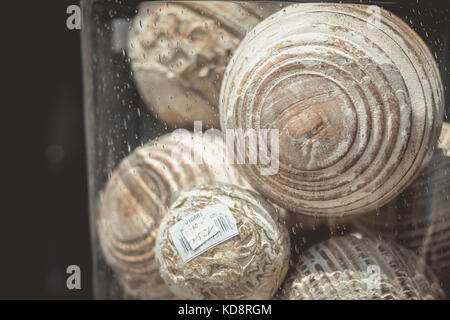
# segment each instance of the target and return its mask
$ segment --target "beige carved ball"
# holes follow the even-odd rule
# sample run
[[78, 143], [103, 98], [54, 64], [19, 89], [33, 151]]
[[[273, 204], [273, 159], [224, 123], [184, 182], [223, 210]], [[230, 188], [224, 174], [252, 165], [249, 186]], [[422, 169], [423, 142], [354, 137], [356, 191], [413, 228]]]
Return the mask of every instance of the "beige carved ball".
[[450, 123], [446, 122], [444, 122], [442, 128], [441, 134], [439, 140], [439, 148], [443, 149], [446, 156], [450, 157]]
[[[320, 4], [297, 4], [284, 8], [261, 22], [243, 39], [228, 65], [222, 84], [220, 103], [221, 130], [231, 129], [254, 130], [268, 129], [279, 134], [277, 146], [267, 140], [269, 151], [278, 153], [279, 169], [275, 174], [267, 175], [260, 174], [264, 164], [247, 162], [240, 166], [252, 185], [268, 198], [281, 206], [305, 216], [316, 218], [338, 218], [372, 210], [385, 204], [394, 198], [408, 186], [427, 164], [437, 143], [442, 123], [444, 100], [444, 92], [438, 69], [432, 55], [424, 42], [408, 25], [391, 13], [380, 8], [379, 19], [374, 20], [366, 5]], [[251, 154], [251, 147], [245, 147], [246, 160]]]
[[421, 299], [444, 299], [444, 294], [431, 270], [416, 257], [413, 252], [403, 248], [393, 242], [379, 240], [375, 238], [362, 238], [351, 235], [341, 237], [333, 237], [310, 248], [303, 253], [296, 264], [289, 272], [280, 294], [280, 299], [299, 300], [352, 300], [393, 299], [398, 300]]
[[190, 132], [180, 129], [172, 133], [165, 135], [138, 148], [125, 158], [114, 171], [101, 194], [99, 205], [98, 232], [101, 247], [106, 261], [112, 268], [126, 293], [136, 298], [145, 299], [165, 299], [174, 297], [161, 279], [155, 260], [155, 242], [159, 224], [169, 207], [179, 194], [192, 188], [197, 185], [219, 182], [231, 183], [247, 187], [247, 183], [241, 176], [234, 165], [224, 163], [221, 157], [224, 153], [225, 146], [221, 137], [205, 134], [199, 140]]
[[147, 105], [156, 116], [171, 126], [192, 127], [194, 121], [202, 121], [205, 126], [219, 127], [218, 104], [221, 81], [229, 59], [241, 40], [249, 30], [263, 19], [280, 8], [280, 3], [253, 2], [199, 1], [162, 2], [154, 3], [146, 1], [141, 4], [131, 26], [128, 39], [128, 54], [136, 86]]
[[450, 156], [446, 156], [443, 149], [437, 149], [430, 163], [417, 179], [401, 194], [391, 202], [375, 211], [358, 216], [353, 223], [354, 227], [364, 234], [393, 239], [402, 245], [413, 250], [417, 255], [428, 263], [440, 280], [444, 283], [450, 284]]
[[[290, 257], [290, 246], [288, 233], [284, 225], [276, 214], [274, 208], [258, 194], [252, 191], [228, 184], [218, 184], [207, 186], [199, 187], [181, 195], [173, 204], [161, 223], [156, 244], [156, 257], [161, 275], [171, 291], [178, 297], [182, 299], [270, 299], [278, 289], [287, 271]], [[237, 235], [213, 246], [186, 263], [182, 258], [169, 231], [176, 223], [204, 209], [218, 204], [225, 206], [231, 213], [236, 222]]]

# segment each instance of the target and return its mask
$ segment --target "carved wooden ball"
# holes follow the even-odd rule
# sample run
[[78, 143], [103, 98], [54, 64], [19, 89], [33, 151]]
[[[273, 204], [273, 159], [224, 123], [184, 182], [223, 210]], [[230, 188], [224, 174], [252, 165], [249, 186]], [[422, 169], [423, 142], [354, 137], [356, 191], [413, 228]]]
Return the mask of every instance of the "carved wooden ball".
[[280, 299], [299, 300], [311, 300], [388, 299], [444, 299], [444, 294], [431, 270], [416, 257], [413, 252], [403, 248], [393, 242], [383, 241], [373, 238], [358, 238], [352, 235], [341, 237], [334, 237], [318, 244], [305, 251], [300, 257], [294, 268], [289, 272], [280, 294]]
[[[228, 65], [222, 85], [220, 104], [221, 126], [223, 130], [230, 129], [254, 130], [267, 129], [279, 130], [279, 171], [272, 175], [260, 175], [263, 164], [246, 163], [241, 166], [252, 185], [267, 197], [281, 206], [306, 216], [321, 217], [342, 217], [375, 209], [391, 200], [407, 187], [426, 165], [437, 142], [442, 123], [444, 100], [443, 87], [434, 58], [421, 38], [405, 23], [388, 11], [380, 9], [379, 21], [373, 24], [366, 6], [334, 4], [295, 4], [279, 11], [261, 22], [243, 39]], [[250, 149], [247, 145], [244, 156], [249, 159]], [[277, 150], [269, 143], [269, 151]]]
[[[179, 129], [175, 132], [161, 137], [135, 150], [121, 162], [109, 179], [99, 201], [99, 214], [98, 231], [101, 247], [106, 261], [114, 270], [127, 293], [137, 298], [148, 299], [159, 299], [174, 298], [160, 277], [154, 258], [155, 253], [154, 248], [159, 223], [169, 207], [179, 194], [192, 188], [197, 185], [219, 182], [231, 183], [247, 187], [248, 185], [233, 165], [224, 165], [223, 160], [219, 158], [225, 146], [220, 137], [205, 135], [200, 144], [189, 131]], [[208, 162], [194, 163], [196, 155], [203, 156]]]
[[443, 149], [438, 149], [426, 169], [421, 174], [406, 190], [390, 203], [375, 211], [357, 217], [353, 223], [358, 230], [366, 234], [391, 238], [404, 246], [413, 250], [418, 256], [426, 261], [434, 271], [441, 281], [445, 283], [450, 283], [450, 157], [445, 155]]
[[[173, 204], [161, 223], [156, 244], [156, 259], [159, 265], [161, 275], [172, 292], [178, 297], [184, 299], [270, 299], [278, 289], [287, 271], [290, 255], [290, 247], [288, 231], [275, 213], [275, 209], [257, 193], [234, 185], [218, 184], [196, 188], [181, 195]], [[227, 205], [237, 223], [238, 235], [212, 247], [192, 260], [184, 263], [169, 235], [169, 228], [188, 215], [204, 208], [219, 203]]]
[[280, 4], [259, 2], [245, 3], [208, 1], [188, 1], [184, 2], [167, 2], [157, 3], [145, 2], [141, 4], [134, 19], [129, 34], [128, 53], [136, 86], [147, 105], [159, 118], [171, 126], [192, 127], [195, 120], [203, 121], [204, 125], [219, 127], [218, 104], [220, 87], [224, 71], [231, 55], [245, 34], [263, 18], [280, 9]]
[[439, 143], [438, 147], [444, 150], [445, 155], [449, 157], [450, 157], [450, 123], [444, 122], [442, 128], [441, 134], [439, 139]]

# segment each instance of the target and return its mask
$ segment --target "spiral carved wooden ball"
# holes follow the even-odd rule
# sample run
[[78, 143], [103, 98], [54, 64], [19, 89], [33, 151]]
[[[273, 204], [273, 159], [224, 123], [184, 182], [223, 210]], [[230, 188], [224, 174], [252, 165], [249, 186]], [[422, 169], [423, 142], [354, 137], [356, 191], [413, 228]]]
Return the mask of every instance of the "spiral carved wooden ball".
[[249, 3], [240, 3], [209, 1], [182, 2], [142, 3], [133, 21], [129, 34], [128, 53], [136, 86], [147, 105], [160, 119], [172, 126], [192, 127], [194, 121], [202, 121], [207, 126], [219, 127], [218, 104], [220, 87], [224, 71], [231, 55], [247, 32], [265, 17], [280, 9], [280, 4], [259, 2]]
[[[180, 298], [187, 299], [270, 299], [278, 289], [288, 269], [290, 254], [289, 236], [287, 230], [277, 215], [274, 207], [258, 194], [250, 190], [227, 184], [218, 184], [208, 186], [198, 187], [181, 195], [172, 205], [167, 215], [163, 218], [158, 234], [156, 245], [156, 257], [162, 277], [172, 292]], [[215, 204], [222, 204], [228, 207], [236, 221], [238, 235], [212, 247], [192, 260], [184, 262], [181, 258], [169, 234], [169, 228], [190, 214], [195, 213], [204, 208]]]
[[[443, 116], [443, 88], [435, 61], [426, 45], [412, 29], [388, 11], [380, 9], [379, 21], [373, 23], [366, 6], [334, 4], [297, 4], [283, 9], [261, 22], [242, 41], [228, 65], [222, 85], [220, 104], [221, 125], [223, 130], [230, 129], [254, 130], [267, 129], [279, 130], [279, 171], [272, 175], [260, 175], [263, 164], [247, 163], [241, 166], [253, 186], [276, 203], [295, 212], [314, 217], [338, 217], [372, 210], [386, 203], [405, 189], [424, 167], [437, 143]], [[245, 148], [245, 157], [249, 159], [249, 147]], [[270, 153], [272, 142], [268, 143]]]
[[438, 149], [424, 172], [401, 194], [394, 200], [376, 211], [358, 216], [353, 223], [360, 233], [394, 239], [400, 244], [415, 251], [418, 256], [426, 261], [442, 282], [450, 284], [450, 157], [444, 155], [443, 150]]
[[[218, 182], [230, 183], [247, 187], [248, 185], [233, 165], [223, 165], [224, 160], [220, 159], [221, 151], [226, 148], [220, 137], [204, 135], [200, 143], [194, 139], [194, 135], [185, 130], [177, 130], [176, 132], [163, 136], [135, 150], [121, 162], [108, 181], [100, 199], [99, 234], [100, 243], [107, 263], [113, 268], [127, 293], [136, 298], [153, 299], [174, 298], [160, 277], [154, 258], [154, 247], [159, 223], [170, 205], [180, 193], [188, 190], [197, 185]], [[200, 153], [205, 162], [197, 163], [193, 162]]]
[[303, 253], [293, 269], [289, 271], [287, 278], [280, 293], [280, 299], [299, 300], [311, 300], [390, 299], [444, 299], [444, 293], [438, 284], [435, 276], [427, 266], [418, 261], [414, 253], [391, 242], [368, 238], [360, 239], [352, 235], [341, 237], [335, 237], [314, 246]]

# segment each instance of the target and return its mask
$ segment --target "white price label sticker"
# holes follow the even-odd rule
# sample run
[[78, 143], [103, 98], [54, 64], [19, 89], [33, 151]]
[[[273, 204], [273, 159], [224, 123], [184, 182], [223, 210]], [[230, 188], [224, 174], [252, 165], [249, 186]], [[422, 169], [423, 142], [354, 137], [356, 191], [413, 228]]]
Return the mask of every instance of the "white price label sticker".
[[169, 229], [169, 234], [171, 239], [184, 262], [188, 262], [210, 248], [223, 242], [238, 234], [236, 222], [231, 212], [227, 206], [223, 204], [216, 204], [205, 208], [195, 213], [189, 215], [182, 220], [178, 222]]
[[212, 219], [206, 214], [200, 211], [193, 216], [189, 218], [189, 224], [184, 226], [181, 231], [190, 246], [193, 250], [197, 249], [203, 243], [219, 232], [219, 229]]

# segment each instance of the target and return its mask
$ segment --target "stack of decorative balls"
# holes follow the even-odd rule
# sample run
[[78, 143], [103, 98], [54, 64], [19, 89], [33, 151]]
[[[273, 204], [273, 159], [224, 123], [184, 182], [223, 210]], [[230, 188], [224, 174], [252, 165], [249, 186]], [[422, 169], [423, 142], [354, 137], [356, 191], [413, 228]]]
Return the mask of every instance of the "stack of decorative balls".
[[[98, 233], [105, 260], [114, 271], [125, 292], [134, 298], [231, 299], [444, 299], [443, 289], [450, 281], [450, 134], [446, 123], [443, 130], [444, 90], [433, 56], [419, 36], [399, 18], [381, 8], [378, 21], [371, 20], [366, 6], [334, 4], [286, 4], [213, 2], [181, 2], [162, 4], [142, 3], [130, 32], [128, 53], [136, 85], [151, 111], [169, 125], [180, 128], [133, 151], [113, 172], [99, 199]], [[255, 146], [247, 142], [241, 150], [242, 162], [230, 157], [228, 142], [216, 129], [197, 135], [187, 130], [193, 127], [194, 121], [201, 121], [209, 127], [220, 127], [223, 132], [256, 132], [258, 157], [253, 161]], [[277, 170], [267, 173], [267, 161], [260, 157], [264, 145], [267, 156], [276, 155]], [[332, 230], [342, 225], [345, 234], [321, 236], [316, 233], [321, 226]], [[314, 239], [294, 255], [299, 235]], [[267, 133], [274, 133], [276, 139], [269, 139]]]

